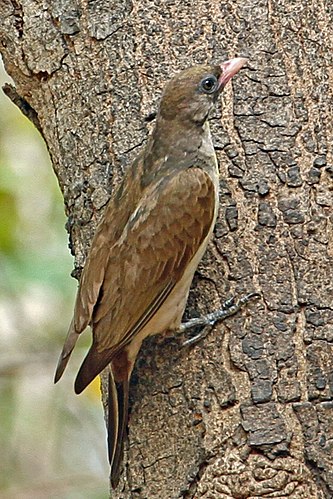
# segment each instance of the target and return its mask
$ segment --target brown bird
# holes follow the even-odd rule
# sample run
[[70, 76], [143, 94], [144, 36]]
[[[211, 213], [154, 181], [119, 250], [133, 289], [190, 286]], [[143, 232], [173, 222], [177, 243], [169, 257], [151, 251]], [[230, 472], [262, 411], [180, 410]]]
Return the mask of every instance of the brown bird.
[[[107, 206], [104, 216], [96, 231], [80, 282], [76, 300], [74, 315], [56, 370], [55, 383], [61, 378], [80, 333], [90, 324], [93, 335], [92, 345], [76, 377], [75, 392], [80, 393], [110, 363], [109, 390], [108, 443], [112, 486], [117, 486], [123, 450], [123, 440], [127, 423], [129, 381], [139, 349], [147, 336], [181, 328], [181, 321], [195, 270], [204, 253], [213, 230], [218, 210], [219, 172], [207, 118], [219, 95], [227, 83], [246, 62], [246, 58], [235, 58], [218, 65], [199, 65], [180, 72], [167, 85], [162, 96], [155, 127], [144, 149], [128, 170], [121, 184]], [[205, 325], [231, 313], [223, 310], [200, 322]]]

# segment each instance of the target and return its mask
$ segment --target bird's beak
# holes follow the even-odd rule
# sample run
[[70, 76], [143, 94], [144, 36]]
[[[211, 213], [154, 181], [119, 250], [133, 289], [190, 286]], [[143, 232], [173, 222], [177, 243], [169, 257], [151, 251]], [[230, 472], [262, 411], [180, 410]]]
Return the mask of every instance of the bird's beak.
[[238, 73], [238, 72], [243, 66], [247, 61], [247, 59], [242, 57], [238, 57], [229, 60], [221, 64], [222, 73], [219, 79], [219, 87], [222, 89], [233, 76]]

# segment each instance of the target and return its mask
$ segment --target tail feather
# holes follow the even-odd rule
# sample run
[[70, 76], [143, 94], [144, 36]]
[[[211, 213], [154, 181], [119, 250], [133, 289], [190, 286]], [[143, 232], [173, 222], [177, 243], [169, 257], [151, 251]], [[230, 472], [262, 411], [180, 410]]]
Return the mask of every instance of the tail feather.
[[[129, 379], [114, 384], [116, 388], [118, 416], [116, 438], [114, 440], [113, 419], [112, 413], [114, 412], [112, 405], [109, 405], [108, 436], [109, 457], [111, 456], [110, 462], [111, 470], [111, 484], [113, 488], [116, 488], [119, 482], [120, 472], [120, 468], [123, 458], [124, 441], [126, 432], [126, 428], [128, 420], [128, 407], [129, 385]], [[112, 390], [109, 387], [109, 404], [114, 402]], [[111, 421], [110, 418], [110, 413], [111, 415]], [[111, 391], [111, 398], [110, 396]]]
[[[104, 350], [100, 352], [96, 349], [96, 344], [93, 343], [80, 368], [75, 381], [75, 393], [80, 394], [100, 372], [112, 361], [116, 376], [116, 382], [113, 375], [111, 366], [110, 370], [108, 384], [108, 452], [111, 471], [111, 483], [113, 488], [116, 488], [119, 482], [120, 474], [120, 467], [122, 462], [123, 456], [124, 441], [128, 419], [129, 380], [133, 365], [128, 359], [127, 353], [124, 349], [119, 352], [114, 348]], [[57, 365], [54, 381], [56, 384], [62, 376], [80, 334], [75, 328], [73, 318]]]
[[124, 442], [128, 420], [129, 390], [129, 382], [135, 360], [140, 344], [135, 344], [127, 348], [118, 351], [112, 359], [111, 369], [112, 373], [109, 377], [108, 397], [108, 449], [111, 471], [110, 475], [112, 488], [116, 488], [118, 485], [123, 457]]
[[118, 431], [119, 420], [118, 401], [117, 389], [115, 381], [113, 375], [111, 367], [110, 370], [108, 380], [108, 419], [107, 423], [108, 435], [108, 458], [111, 467], [113, 462], [117, 445]]

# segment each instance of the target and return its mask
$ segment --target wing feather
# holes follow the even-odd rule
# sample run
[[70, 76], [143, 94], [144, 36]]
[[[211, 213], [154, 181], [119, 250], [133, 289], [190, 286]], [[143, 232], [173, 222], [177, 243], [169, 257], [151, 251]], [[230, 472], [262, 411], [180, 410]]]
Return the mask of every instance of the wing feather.
[[118, 350], [119, 346], [123, 346], [146, 325], [164, 302], [175, 284], [179, 281], [188, 264], [196, 253], [209, 231], [214, 220], [215, 198], [215, 189], [210, 176], [200, 168], [191, 168], [174, 174], [171, 178], [164, 179], [145, 194], [133, 216], [129, 219], [119, 240], [112, 249], [101, 290], [100, 298], [94, 309], [92, 320], [95, 347], [99, 350], [114, 348]]
[[121, 183], [114, 196], [109, 202], [103, 217], [97, 229], [81, 276], [75, 304], [74, 314], [57, 366], [54, 381], [57, 382], [61, 377], [66, 367], [73, 349], [79, 336], [90, 323], [94, 308], [99, 298], [110, 254], [110, 249], [120, 237], [127, 222], [131, 214], [134, 210], [142, 194], [142, 186], [136, 177], [140, 177], [143, 166], [142, 156], [139, 156], [134, 162]]
[[90, 322], [93, 332], [93, 343], [79, 371], [75, 386], [76, 392], [82, 391], [99, 372], [104, 369], [118, 351], [129, 343], [133, 337], [144, 328], [161, 307], [195, 255], [209, 232], [213, 223], [216, 204], [216, 192], [211, 177], [201, 168], [194, 167], [181, 170], [176, 170], [158, 179], [150, 185], [140, 194], [138, 188], [133, 195], [133, 199], [129, 199], [130, 191], [123, 190], [121, 196], [127, 197], [122, 201], [130, 205], [115, 217], [119, 224], [115, 226], [110, 218], [115, 210], [114, 200], [110, 205], [93, 241], [89, 257], [81, 279], [72, 327], [67, 345], [65, 344], [56, 375], [56, 381], [60, 378], [79, 334]]

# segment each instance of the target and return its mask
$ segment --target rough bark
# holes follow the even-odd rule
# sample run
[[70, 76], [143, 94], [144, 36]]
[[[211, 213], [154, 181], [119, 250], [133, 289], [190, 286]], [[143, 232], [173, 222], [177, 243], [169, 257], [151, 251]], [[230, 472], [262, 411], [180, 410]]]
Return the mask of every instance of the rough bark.
[[181, 349], [179, 341], [154, 338], [145, 343], [132, 382], [131, 413], [125, 471], [115, 498], [201, 498], [238, 498], [261, 497], [324, 498], [333, 496], [332, 436], [333, 430], [333, 315], [332, 226], [333, 14], [331, 0], [316, 2], [277, 0], [226, 0], [162, 1], [0, 0], [1, 48], [6, 68], [16, 84], [5, 91], [40, 130], [46, 141], [64, 197], [72, 252], [75, 257], [75, 276], [80, 273], [97, 221], [123, 171], [146, 140], [150, 125], [144, 118], [155, 110], [164, 82], [179, 69], [201, 61], [223, 61], [227, 56], [248, 55], [251, 61], [225, 92], [222, 109], [218, 109], [211, 122], [221, 173], [221, 208], [214, 239], [195, 277], [186, 316], [212, 311], [227, 297], [255, 289], [262, 293], [262, 299], [219, 326], [200, 344], [191, 349]]

